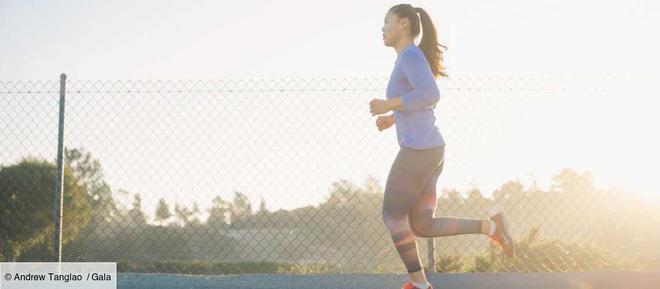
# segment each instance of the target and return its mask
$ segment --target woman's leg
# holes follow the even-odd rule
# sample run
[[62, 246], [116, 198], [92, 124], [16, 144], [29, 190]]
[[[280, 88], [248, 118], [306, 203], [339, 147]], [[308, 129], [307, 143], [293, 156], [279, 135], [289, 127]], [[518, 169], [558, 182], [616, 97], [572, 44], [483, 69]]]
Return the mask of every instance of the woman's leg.
[[486, 219], [463, 218], [448, 216], [434, 217], [437, 204], [437, 198], [436, 187], [437, 181], [443, 170], [444, 162], [443, 160], [434, 170], [421, 193], [414, 203], [408, 216], [409, 225], [412, 231], [416, 236], [428, 238], [464, 234], [487, 234], [490, 223]]
[[433, 170], [437, 167], [444, 154], [444, 145], [424, 150], [416, 150], [405, 147], [400, 149], [392, 165], [385, 187], [382, 214], [383, 221], [390, 233], [396, 249], [408, 272], [417, 272], [422, 270], [421, 264], [418, 253], [416, 239], [407, 221], [406, 217], [410, 211], [413, 204], [422, 191]]

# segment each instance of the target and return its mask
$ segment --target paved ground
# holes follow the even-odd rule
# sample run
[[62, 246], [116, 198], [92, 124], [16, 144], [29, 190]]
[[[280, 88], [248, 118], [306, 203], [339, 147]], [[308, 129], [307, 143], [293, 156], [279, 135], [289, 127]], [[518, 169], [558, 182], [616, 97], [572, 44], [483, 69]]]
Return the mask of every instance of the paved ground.
[[[185, 288], [219, 288], [246, 289], [305, 288], [344, 289], [349, 288], [400, 289], [407, 277], [403, 274], [396, 275], [390, 274], [339, 274], [317, 275], [278, 275], [264, 274], [242, 275], [225, 275], [213, 276], [158, 274], [120, 273], [118, 277], [117, 287], [121, 289], [136, 288], [178, 289]], [[660, 289], [660, 271], [633, 272], [615, 271], [596, 271], [592, 272], [530, 273], [437, 273], [427, 274], [435, 289], [542, 289]]]

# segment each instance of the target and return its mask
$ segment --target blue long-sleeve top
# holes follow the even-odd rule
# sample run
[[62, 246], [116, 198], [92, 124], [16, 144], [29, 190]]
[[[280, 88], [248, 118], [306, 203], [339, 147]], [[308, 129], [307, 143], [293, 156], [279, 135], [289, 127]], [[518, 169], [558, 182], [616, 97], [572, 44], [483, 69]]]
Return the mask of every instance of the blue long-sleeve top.
[[444, 138], [435, 124], [434, 110], [440, 98], [440, 92], [423, 51], [416, 44], [412, 43], [399, 53], [387, 86], [386, 93], [386, 99], [401, 97], [403, 107], [399, 110], [393, 110], [398, 143], [409, 148], [421, 150], [445, 144]]

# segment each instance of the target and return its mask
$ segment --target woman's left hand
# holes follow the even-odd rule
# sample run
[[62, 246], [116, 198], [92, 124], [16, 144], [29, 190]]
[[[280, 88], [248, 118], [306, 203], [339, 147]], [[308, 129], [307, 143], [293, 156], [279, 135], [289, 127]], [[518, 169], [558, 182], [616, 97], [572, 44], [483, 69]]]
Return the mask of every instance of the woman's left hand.
[[384, 114], [391, 110], [391, 108], [388, 100], [378, 99], [374, 99], [370, 101], [370, 111], [372, 115], [372, 116], [377, 115]]

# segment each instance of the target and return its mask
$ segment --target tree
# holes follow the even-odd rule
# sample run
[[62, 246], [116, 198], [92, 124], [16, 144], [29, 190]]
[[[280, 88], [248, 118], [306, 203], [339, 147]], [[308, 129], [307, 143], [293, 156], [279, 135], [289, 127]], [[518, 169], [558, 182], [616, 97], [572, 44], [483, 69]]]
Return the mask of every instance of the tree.
[[107, 222], [119, 215], [118, 209], [112, 195], [110, 186], [105, 182], [102, 168], [99, 161], [92, 158], [91, 153], [82, 148], [78, 148], [70, 150], [65, 150], [65, 161], [71, 166], [75, 178], [86, 187], [88, 201], [92, 208], [92, 222], [95, 226], [104, 221]]
[[212, 206], [208, 210], [209, 216], [206, 222], [209, 226], [216, 227], [224, 227], [228, 222], [228, 215], [230, 211], [230, 203], [224, 200], [220, 196], [216, 196], [212, 201]]
[[260, 199], [260, 204], [258, 213], [261, 214], [269, 213], [268, 212], [266, 208], [265, 200], [264, 199], [262, 195]]
[[192, 215], [192, 213], [189, 209], [184, 206], [180, 205], [176, 202], [174, 210], [176, 216], [180, 223], [184, 226], [190, 222], [190, 219]]
[[451, 189], [445, 188], [447, 189], [443, 189], [442, 194], [443, 198], [447, 198], [449, 203], [460, 204], [463, 202], [463, 197], [461, 196], [459, 191], [455, 189]]
[[247, 220], [252, 213], [251, 204], [247, 196], [240, 192], [236, 191], [234, 196], [233, 203], [230, 208], [231, 214], [231, 218], [230, 222], [233, 224], [240, 224], [244, 225]]
[[518, 181], [508, 181], [502, 185], [494, 193], [493, 191], [493, 196], [496, 201], [499, 202], [511, 199], [512, 200], [519, 200], [524, 197], [524, 188], [523, 184]]
[[472, 188], [468, 193], [468, 198], [467, 198], [469, 203], [477, 203], [482, 201], [483, 199], [483, 197], [480, 190], [477, 188]]
[[355, 196], [360, 190], [351, 180], [341, 179], [333, 182], [331, 186], [330, 193], [326, 200], [326, 205], [335, 206], [349, 206], [353, 201]]
[[552, 190], [556, 190], [558, 189], [563, 193], [571, 194], [578, 193], [590, 193], [595, 190], [593, 182], [593, 175], [588, 171], [580, 174], [572, 169], [568, 168], [563, 168], [559, 174], [553, 176], [552, 179], [553, 183], [551, 187]]
[[193, 224], [198, 225], [200, 224], [199, 215], [201, 212], [198, 205], [196, 201], [194, 201], [192, 207], [191, 214], [190, 214], [191, 216], [189, 224]]
[[146, 224], [146, 218], [142, 210], [141, 199], [139, 193], [136, 193], [134, 197], [134, 202], [133, 200], [132, 208], [129, 210], [128, 215], [131, 223], [136, 225], [138, 226], [142, 226]]
[[383, 194], [383, 189], [379, 183], [377, 178], [373, 177], [374, 176], [370, 176], [365, 179], [365, 180], [362, 187], [364, 192], [370, 194]]
[[[0, 247], [3, 257], [8, 261], [14, 262], [22, 253], [35, 247], [46, 244], [51, 250], [54, 231], [53, 205], [55, 201], [56, 168], [55, 164], [36, 158], [24, 158], [17, 164], [0, 168]], [[91, 209], [87, 199], [85, 187], [77, 183], [71, 167], [65, 164], [63, 178], [63, 228], [62, 239], [63, 245], [69, 243], [77, 237], [81, 229], [85, 227], [90, 221]]]
[[192, 209], [178, 204], [175, 205], [175, 214], [182, 225], [186, 226], [191, 225], [200, 225], [199, 215], [200, 211], [198, 206], [196, 202], [193, 202]]
[[163, 198], [161, 198], [157, 204], [157, 208], [155, 214], [155, 221], [158, 222], [163, 222], [170, 218], [172, 215], [167, 204]]

